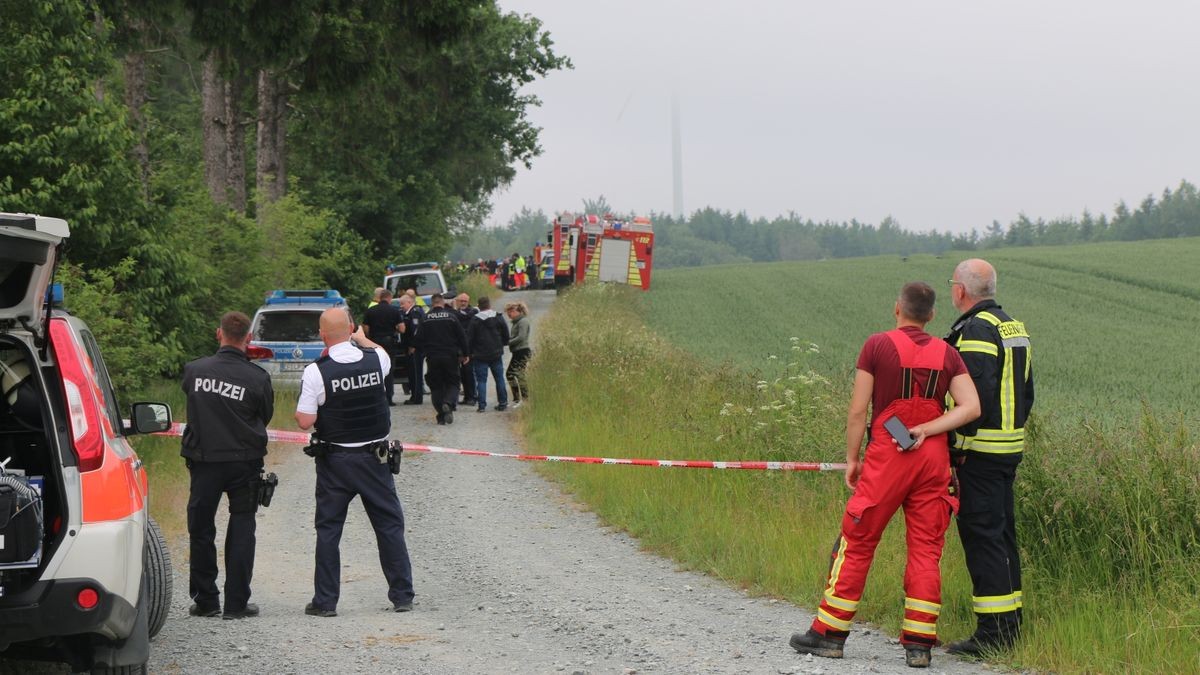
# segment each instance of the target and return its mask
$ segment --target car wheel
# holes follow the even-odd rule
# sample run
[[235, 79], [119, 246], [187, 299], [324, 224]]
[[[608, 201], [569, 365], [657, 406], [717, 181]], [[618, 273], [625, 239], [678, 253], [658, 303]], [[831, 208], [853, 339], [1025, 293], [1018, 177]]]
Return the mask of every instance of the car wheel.
[[150, 517], [146, 535], [147, 567], [149, 596], [148, 635], [152, 638], [159, 633], [166, 620], [171, 605], [173, 586], [173, 570], [167, 545], [159, 527], [154, 519]]

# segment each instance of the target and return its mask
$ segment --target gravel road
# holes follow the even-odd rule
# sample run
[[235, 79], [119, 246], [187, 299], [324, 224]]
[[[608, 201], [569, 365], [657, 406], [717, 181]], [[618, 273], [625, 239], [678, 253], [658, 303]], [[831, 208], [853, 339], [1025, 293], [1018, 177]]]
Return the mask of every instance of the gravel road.
[[[308, 672], [365, 673], [813, 673], [906, 672], [901, 646], [870, 627], [857, 627], [841, 662], [798, 655], [786, 643], [792, 631], [807, 628], [812, 610], [765, 598], [753, 598], [701, 574], [678, 571], [671, 562], [640, 551], [636, 541], [603, 525], [523, 463], [511, 460], [443, 455], [407, 455], [396, 484], [404, 507], [418, 603], [413, 613], [392, 614], [370, 526], [357, 500], [352, 504], [341, 547], [343, 588], [336, 618], [321, 619], [302, 614], [312, 592], [314, 467], [295, 446], [275, 448], [270, 458], [281, 479], [272, 506], [259, 512], [259, 535], [253, 600], [263, 608], [260, 618], [235, 621], [190, 618], [187, 613], [186, 553], [177, 551], [176, 599], [167, 625], [152, 644], [152, 673]], [[431, 406], [393, 407], [393, 437], [435, 445], [512, 452], [523, 450], [513, 430], [515, 412], [461, 410], [452, 426], [436, 426]], [[932, 673], [982, 673], [989, 669], [935, 652]], [[537, 316], [554, 300], [552, 292], [522, 294]]]

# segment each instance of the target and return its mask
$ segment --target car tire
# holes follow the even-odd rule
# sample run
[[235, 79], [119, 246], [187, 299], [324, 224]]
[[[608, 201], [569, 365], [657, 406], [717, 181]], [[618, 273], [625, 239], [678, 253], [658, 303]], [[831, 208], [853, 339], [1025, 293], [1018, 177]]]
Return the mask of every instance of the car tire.
[[173, 569], [166, 541], [156, 521], [150, 517], [146, 532], [147, 570], [149, 595], [148, 600], [148, 633], [150, 638], [155, 637], [163, 627], [170, 609], [173, 587]]

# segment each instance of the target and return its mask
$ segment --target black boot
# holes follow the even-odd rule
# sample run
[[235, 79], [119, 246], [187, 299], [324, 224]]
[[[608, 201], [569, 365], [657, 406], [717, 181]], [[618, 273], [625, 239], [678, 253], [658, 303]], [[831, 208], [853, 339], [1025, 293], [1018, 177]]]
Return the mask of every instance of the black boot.
[[916, 668], [925, 668], [929, 667], [931, 660], [931, 651], [929, 647], [917, 645], [905, 645], [905, 650], [906, 666]]
[[795, 633], [791, 636], [790, 645], [798, 652], [828, 658], [843, 658], [844, 640], [828, 638], [810, 628], [805, 634]]

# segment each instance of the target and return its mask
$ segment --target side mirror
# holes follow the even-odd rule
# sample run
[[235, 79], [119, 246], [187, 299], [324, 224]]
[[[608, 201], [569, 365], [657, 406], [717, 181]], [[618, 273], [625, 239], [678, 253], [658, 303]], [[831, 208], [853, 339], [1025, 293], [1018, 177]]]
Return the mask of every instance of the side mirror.
[[168, 431], [172, 427], [170, 407], [166, 403], [140, 402], [133, 404], [131, 416], [132, 422], [131, 432], [136, 434], [157, 433]]

